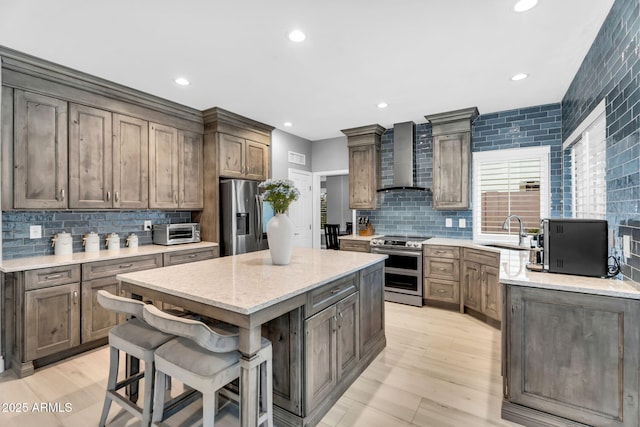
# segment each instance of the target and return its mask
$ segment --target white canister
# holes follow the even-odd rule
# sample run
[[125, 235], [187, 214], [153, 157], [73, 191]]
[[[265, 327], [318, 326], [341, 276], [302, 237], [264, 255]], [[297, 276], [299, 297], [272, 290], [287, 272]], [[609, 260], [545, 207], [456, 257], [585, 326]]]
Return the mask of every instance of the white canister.
[[91, 232], [84, 235], [83, 238], [83, 244], [85, 248], [85, 252], [99, 252], [99, 248], [100, 244], [99, 240], [99, 236], [96, 232]]
[[55, 235], [52, 240], [52, 246], [54, 246], [54, 251], [55, 255], [68, 255], [72, 253], [72, 236], [68, 233], [64, 232], [60, 232]]
[[133, 233], [127, 237], [126, 242], [126, 246], [128, 246], [130, 248], [137, 248], [138, 246], [138, 236], [135, 234]]
[[107, 236], [106, 243], [108, 251], [116, 251], [120, 249], [120, 238], [118, 234], [116, 233], [112, 233], [108, 235]]

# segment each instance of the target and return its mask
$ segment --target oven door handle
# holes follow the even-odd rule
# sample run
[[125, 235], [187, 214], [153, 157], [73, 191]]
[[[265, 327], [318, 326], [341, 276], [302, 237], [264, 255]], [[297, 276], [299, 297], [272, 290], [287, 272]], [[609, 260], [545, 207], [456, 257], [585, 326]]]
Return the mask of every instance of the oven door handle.
[[385, 254], [390, 255], [398, 255], [414, 257], [418, 258], [422, 256], [422, 252], [409, 251], [397, 250], [388, 250], [375, 248], [371, 248], [371, 253]]

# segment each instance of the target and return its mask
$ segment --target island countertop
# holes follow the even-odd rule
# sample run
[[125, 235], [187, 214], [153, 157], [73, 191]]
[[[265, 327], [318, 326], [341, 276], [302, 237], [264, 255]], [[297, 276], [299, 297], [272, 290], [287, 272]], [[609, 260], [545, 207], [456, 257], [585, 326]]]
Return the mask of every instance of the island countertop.
[[315, 288], [384, 260], [388, 256], [368, 253], [301, 248], [294, 248], [290, 264], [285, 266], [273, 265], [268, 250], [143, 271], [118, 275], [118, 280], [179, 297], [191, 298], [201, 303], [242, 314], [248, 315], [285, 300], [307, 292]]

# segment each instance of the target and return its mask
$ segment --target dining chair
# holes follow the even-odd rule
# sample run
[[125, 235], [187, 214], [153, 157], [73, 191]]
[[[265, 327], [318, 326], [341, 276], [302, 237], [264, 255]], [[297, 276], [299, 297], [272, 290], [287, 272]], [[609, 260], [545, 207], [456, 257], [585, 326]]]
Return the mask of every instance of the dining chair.
[[340, 250], [339, 243], [338, 239], [339, 229], [339, 224], [325, 224], [324, 229], [325, 229], [326, 247], [328, 249]]
[[[188, 388], [196, 390], [202, 394], [203, 427], [213, 427], [218, 407], [218, 393], [228, 384], [240, 377], [240, 366], [239, 337], [238, 333], [224, 334], [213, 330], [203, 322], [174, 316], [164, 312], [151, 305], [146, 305], [143, 311], [144, 320], [150, 325], [166, 333], [176, 335], [176, 338], [164, 344], [155, 351], [156, 385], [158, 390], [164, 390], [165, 378], [169, 376], [181, 382]], [[257, 353], [257, 358], [249, 363], [257, 363], [260, 367], [260, 413], [257, 424], [273, 427], [272, 377], [272, 346], [269, 340], [262, 338], [261, 348]], [[170, 403], [165, 404], [163, 393], [155, 393], [152, 422], [160, 422], [186, 406], [182, 401], [182, 395], [174, 398]], [[241, 405], [239, 396], [230, 395]]]
[[[109, 371], [103, 409], [99, 423], [100, 427], [105, 426], [112, 401], [116, 401], [123, 409], [135, 416], [141, 418], [141, 426], [145, 427], [150, 426], [153, 403], [155, 374], [154, 351], [159, 347], [174, 338], [173, 335], [160, 331], [148, 325], [143, 319], [143, 308], [146, 304], [140, 301], [114, 295], [104, 290], [97, 290], [97, 302], [106, 309], [125, 314], [132, 317], [126, 322], [115, 326], [110, 329], [108, 337], [110, 352]], [[118, 382], [119, 358], [120, 351], [144, 361], [144, 372], [138, 372]], [[144, 392], [142, 408], [117, 391], [133, 383], [137, 383], [144, 378]]]

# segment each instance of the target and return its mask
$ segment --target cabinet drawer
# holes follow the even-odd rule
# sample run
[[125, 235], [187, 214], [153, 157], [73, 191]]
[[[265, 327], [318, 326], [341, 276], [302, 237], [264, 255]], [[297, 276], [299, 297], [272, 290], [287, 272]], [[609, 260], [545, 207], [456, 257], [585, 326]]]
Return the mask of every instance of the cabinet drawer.
[[370, 245], [369, 241], [360, 241], [340, 239], [340, 250], [350, 251], [363, 252], [370, 252]]
[[459, 259], [460, 253], [460, 248], [458, 247], [447, 246], [429, 245], [425, 245], [424, 248], [423, 255], [426, 257], [451, 258]]
[[77, 282], [80, 282], [80, 267], [80, 264], [70, 265], [55, 267], [25, 271], [25, 291], [33, 290], [58, 285]]
[[147, 255], [103, 261], [82, 264], [82, 273], [83, 281], [115, 275], [123, 273], [162, 267], [162, 254], [157, 254], [153, 255]]
[[453, 303], [459, 303], [460, 285], [459, 281], [451, 281], [427, 278], [425, 281], [425, 299], [435, 300]]
[[460, 264], [458, 259], [442, 258], [435, 258], [425, 257], [424, 262], [424, 273], [425, 277], [436, 278], [455, 281], [459, 280]]
[[465, 261], [471, 261], [476, 262], [481, 264], [493, 266], [497, 268], [499, 265], [500, 254], [491, 251], [487, 251], [472, 249], [464, 248], [464, 257]]
[[216, 257], [218, 248], [212, 247], [213, 248], [201, 249], [196, 249], [174, 252], [163, 253], [163, 258], [164, 266], [174, 265], [199, 261], [214, 258]]
[[312, 291], [308, 293], [305, 319], [317, 313], [349, 295], [357, 291], [356, 275], [354, 274], [337, 280]]

